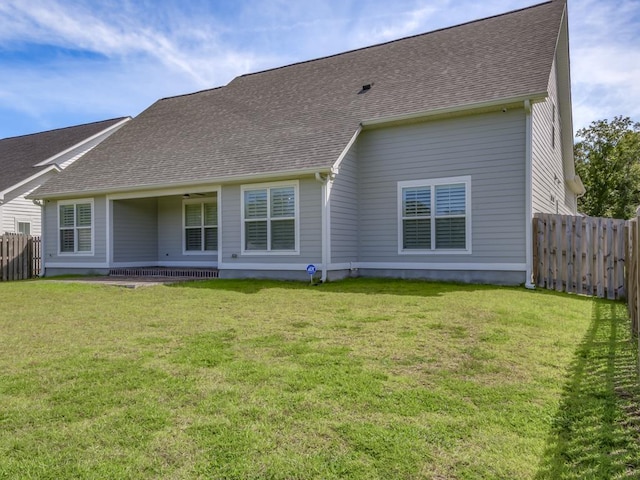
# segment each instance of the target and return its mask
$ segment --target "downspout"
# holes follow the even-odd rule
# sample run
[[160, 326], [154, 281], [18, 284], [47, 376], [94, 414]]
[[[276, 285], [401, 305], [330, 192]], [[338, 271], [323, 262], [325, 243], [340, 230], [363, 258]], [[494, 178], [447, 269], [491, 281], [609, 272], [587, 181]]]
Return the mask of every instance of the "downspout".
[[321, 242], [322, 268], [321, 279], [322, 283], [325, 283], [327, 279], [327, 272], [329, 263], [328, 242], [328, 234], [329, 230], [328, 225], [328, 186], [330, 179], [330, 175], [322, 176], [319, 172], [315, 172], [315, 179], [322, 184], [321, 188], [322, 196], [322, 208], [321, 212], [322, 216], [321, 223]]
[[532, 224], [533, 215], [532, 194], [532, 108], [530, 100], [524, 100], [524, 108], [526, 117], [525, 160], [525, 237], [526, 274], [525, 283], [525, 288], [530, 289], [535, 289], [532, 273], [533, 253]]
[[46, 258], [45, 251], [45, 244], [46, 218], [44, 204], [44, 200], [33, 199], [32, 202], [41, 208], [41, 223], [40, 246], [40, 251], [41, 263], [39, 275], [42, 279], [45, 275], [45, 262]]

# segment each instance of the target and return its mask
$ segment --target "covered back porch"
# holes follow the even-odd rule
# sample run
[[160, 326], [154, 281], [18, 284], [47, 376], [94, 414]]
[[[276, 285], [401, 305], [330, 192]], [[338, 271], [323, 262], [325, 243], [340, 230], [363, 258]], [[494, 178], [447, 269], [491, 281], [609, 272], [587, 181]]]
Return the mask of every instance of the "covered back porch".
[[180, 276], [213, 278], [217, 276], [219, 235], [219, 189], [193, 189], [183, 192], [156, 192], [153, 196], [140, 194], [107, 196], [108, 226], [108, 262], [110, 275], [143, 276], [161, 276], [165, 277]]

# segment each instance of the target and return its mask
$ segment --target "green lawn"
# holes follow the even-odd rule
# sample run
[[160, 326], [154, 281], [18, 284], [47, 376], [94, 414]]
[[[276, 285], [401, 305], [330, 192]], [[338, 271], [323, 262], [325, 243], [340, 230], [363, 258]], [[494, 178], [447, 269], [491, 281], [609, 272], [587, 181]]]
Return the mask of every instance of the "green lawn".
[[573, 479], [640, 479], [640, 394], [624, 304], [517, 288], [380, 280], [351, 280], [312, 287], [305, 284], [256, 281], [216, 281], [134, 289], [43, 281], [0, 283], [0, 478], [75, 479], [213, 478], [226, 479]]

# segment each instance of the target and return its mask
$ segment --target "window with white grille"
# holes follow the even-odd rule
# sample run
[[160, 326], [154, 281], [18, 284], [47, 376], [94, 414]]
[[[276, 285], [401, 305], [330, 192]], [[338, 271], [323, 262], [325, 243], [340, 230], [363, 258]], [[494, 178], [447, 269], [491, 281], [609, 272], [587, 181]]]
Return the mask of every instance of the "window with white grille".
[[297, 203], [298, 187], [297, 183], [281, 183], [265, 185], [246, 185], [242, 187], [242, 218], [243, 222], [242, 239], [242, 247], [243, 253], [261, 252], [284, 253], [298, 253], [298, 207]]
[[204, 200], [198, 199], [183, 200], [183, 219], [184, 235], [183, 239], [184, 251], [186, 254], [190, 254], [214, 252], [218, 250], [218, 219], [217, 204], [213, 199], [209, 198]]
[[64, 201], [58, 202], [59, 249], [59, 253], [64, 254], [93, 254], [93, 200], [83, 200], [81, 201]]
[[461, 177], [430, 180], [419, 180], [398, 182], [398, 202], [399, 218], [398, 233], [399, 253], [428, 253], [433, 252], [466, 253], [471, 251], [470, 230], [470, 197], [471, 177]]

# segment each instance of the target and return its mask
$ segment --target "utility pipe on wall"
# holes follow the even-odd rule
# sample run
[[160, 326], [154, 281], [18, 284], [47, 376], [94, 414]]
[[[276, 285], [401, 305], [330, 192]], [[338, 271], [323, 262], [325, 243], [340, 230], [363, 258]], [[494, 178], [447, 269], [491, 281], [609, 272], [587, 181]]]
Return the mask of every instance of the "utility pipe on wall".
[[532, 237], [532, 222], [533, 216], [532, 193], [532, 106], [530, 100], [524, 100], [524, 107], [526, 118], [525, 159], [525, 242], [526, 270], [525, 287], [529, 289], [536, 288], [532, 281], [533, 244]]

